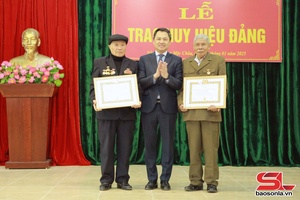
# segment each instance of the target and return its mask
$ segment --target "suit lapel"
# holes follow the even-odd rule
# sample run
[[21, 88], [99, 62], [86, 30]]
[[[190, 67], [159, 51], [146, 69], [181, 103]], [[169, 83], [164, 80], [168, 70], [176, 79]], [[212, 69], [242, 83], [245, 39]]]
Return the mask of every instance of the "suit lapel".
[[120, 75], [124, 75], [124, 70], [125, 72], [126, 68], [130, 68], [129, 64], [129, 60], [125, 57], [123, 60], [122, 64], [121, 65], [120, 71]]
[[197, 71], [200, 70], [200, 66], [198, 66], [197, 62], [193, 59], [195, 59], [195, 56], [193, 57], [188, 61], [190, 62], [192, 67]]
[[200, 70], [210, 63], [211, 59], [211, 57], [209, 53], [208, 53], [204, 59], [202, 61], [200, 65]]
[[153, 67], [156, 72], [156, 70], [158, 65], [156, 57], [155, 52], [151, 54], [150, 59], [151, 64]]
[[170, 63], [171, 59], [172, 59], [172, 55], [168, 52], [167, 52], [164, 62], [169, 63]]
[[114, 63], [113, 58], [110, 56], [109, 55], [108, 64], [110, 68], [111, 69], [115, 69], [116, 73], [117, 72], [116, 67]]

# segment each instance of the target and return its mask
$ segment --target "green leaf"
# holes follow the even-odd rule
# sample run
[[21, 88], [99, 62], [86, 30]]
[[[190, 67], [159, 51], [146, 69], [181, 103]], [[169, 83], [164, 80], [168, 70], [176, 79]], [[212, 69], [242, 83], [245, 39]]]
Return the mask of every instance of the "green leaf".
[[62, 83], [63, 82], [59, 79], [58, 79], [54, 81], [54, 84], [58, 87], [60, 87]]

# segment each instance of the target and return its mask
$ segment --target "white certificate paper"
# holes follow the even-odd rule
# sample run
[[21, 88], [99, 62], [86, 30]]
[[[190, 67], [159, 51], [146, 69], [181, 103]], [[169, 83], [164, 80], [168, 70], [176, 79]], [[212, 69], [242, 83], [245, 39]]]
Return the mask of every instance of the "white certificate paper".
[[226, 85], [227, 83], [225, 74], [220, 76], [211, 76], [189, 77], [184, 77], [183, 92], [183, 103], [184, 107], [188, 109], [192, 109], [207, 108], [212, 105], [216, 106], [218, 108], [226, 108]]
[[139, 97], [136, 74], [131, 75], [124, 75], [118, 76], [104, 77], [94, 78], [95, 96], [97, 104], [97, 109], [103, 109], [123, 107], [128, 107], [134, 105], [136, 105], [140, 103]]

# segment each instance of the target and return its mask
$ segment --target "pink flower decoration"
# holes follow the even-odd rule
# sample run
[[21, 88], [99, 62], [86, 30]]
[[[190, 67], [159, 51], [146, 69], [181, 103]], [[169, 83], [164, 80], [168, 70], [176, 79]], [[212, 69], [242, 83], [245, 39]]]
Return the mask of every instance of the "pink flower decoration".
[[17, 67], [14, 71], [13, 69], [13, 72], [16, 76], [19, 72], [18, 68]]
[[63, 68], [58, 61], [56, 61], [52, 58], [51, 57], [51, 61], [41, 65], [40, 64], [34, 67], [29, 65], [25, 67], [12, 65], [13, 64], [7, 61], [3, 61], [0, 66], [0, 79], [1, 83], [15, 84], [18, 83], [22, 84], [25, 83], [50, 83], [55, 84], [59, 88], [62, 82], [60, 81], [53, 81], [55, 80], [59, 80], [64, 77], [64, 73], [59, 74], [59, 70]]
[[42, 80], [41, 80], [43, 83], [47, 82], [49, 77], [45, 75], [43, 77], [42, 75]]
[[29, 83], [33, 83], [35, 79], [34, 78], [32, 75], [28, 81]]
[[34, 67], [29, 67], [29, 71], [33, 73], [34, 72], [36, 71], [36, 68]]
[[33, 72], [33, 76], [39, 78], [40, 78], [40, 76], [38, 72]]
[[19, 80], [18, 82], [21, 84], [26, 82], [26, 77], [24, 76], [22, 76]]
[[63, 67], [58, 61], [54, 61], [53, 63], [58, 69], [62, 70], [63, 68]]
[[23, 76], [27, 74], [27, 70], [25, 69], [21, 69], [20, 72], [22, 76], [23, 74]]
[[1, 65], [4, 66], [8, 66], [9, 67], [13, 65], [11, 63], [7, 61], [3, 61]]
[[20, 78], [19, 74], [15, 74], [14, 78], [18, 80]]
[[61, 64], [57, 64], [57, 68], [61, 70], [63, 69], [63, 66]]
[[11, 78], [8, 80], [8, 84], [15, 84], [16, 82], [17, 81], [13, 78]]
[[56, 80], [60, 78], [60, 74], [58, 72], [53, 75], [54, 80]]
[[50, 72], [49, 71], [45, 71], [44, 74], [45, 76], [49, 76], [50, 74]]
[[48, 62], [43, 65], [45, 66], [50, 66], [50, 63]]
[[5, 76], [8, 76], [12, 73], [10, 71], [6, 71], [4, 72]]
[[44, 67], [40, 68], [41, 73], [42, 72], [45, 72], [47, 70], [45, 69], [47, 68]]

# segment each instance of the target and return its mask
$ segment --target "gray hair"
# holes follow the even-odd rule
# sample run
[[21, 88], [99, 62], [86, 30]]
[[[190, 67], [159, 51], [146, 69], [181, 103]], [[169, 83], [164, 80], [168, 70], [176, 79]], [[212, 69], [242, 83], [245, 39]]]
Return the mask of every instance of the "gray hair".
[[210, 38], [205, 34], [200, 34], [196, 35], [193, 42], [194, 42], [199, 39], [205, 40], [209, 45], [210, 43]]

